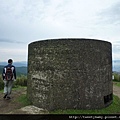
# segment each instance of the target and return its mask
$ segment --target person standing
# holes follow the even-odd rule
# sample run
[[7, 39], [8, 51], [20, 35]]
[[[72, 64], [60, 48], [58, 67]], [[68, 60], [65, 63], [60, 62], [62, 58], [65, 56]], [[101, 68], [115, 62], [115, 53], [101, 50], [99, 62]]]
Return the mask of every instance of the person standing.
[[15, 66], [12, 65], [13, 61], [14, 60], [10, 59], [8, 61], [8, 65], [6, 65], [3, 69], [2, 78], [3, 76], [4, 88], [4, 94], [5, 94], [3, 98], [6, 99], [4, 98], [11, 99], [10, 95], [12, 90], [13, 82], [16, 81], [16, 71]]

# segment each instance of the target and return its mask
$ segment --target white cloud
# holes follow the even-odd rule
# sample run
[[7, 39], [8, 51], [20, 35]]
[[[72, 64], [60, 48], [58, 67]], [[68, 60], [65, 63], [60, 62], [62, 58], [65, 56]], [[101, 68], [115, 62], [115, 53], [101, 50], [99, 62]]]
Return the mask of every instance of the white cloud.
[[[1, 57], [0, 61], [5, 61], [10, 58], [14, 59], [16, 61], [23, 61], [24, 60], [27, 61], [27, 57], [26, 59], [27, 54], [27, 50], [26, 49], [22, 49], [18, 48], [20, 49], [16, 48], [17, 49], [9, 48], [3, 48], [1, 49], [0, 47], [0, 53]], [[23, 59], [23, 58], [24, 58], [25, 59]]]
[[108, 8], [103, 10], [103, 11], [100, 12], [100, 18], [102, 18], [101, 21], [101, 23], [108, 24], [120, 24], [119, 20], [120, 18], [120, 13], [119, 15], [120, 11], [120, 1], [118, 0], [117, 0], [113, 2]]
[[[15, 42], [14, 49], [17, 54], [17, 48], [19, 52], [20, 48], [27, 49], [27, 44], [37, 39], [41, 39], [60, 38], [71, 38], [69, 37], [76, 38], [90, 38], [106, 40], [113, 43], [113, 47], [114, 51], [113, 50], [113, 55], [115, 59], [118, 59], [120, 55], [118, 53], [119, 48], [115, 45], [114, 44], [114, 43], [120, 39], [119, 34], [120, 29], [119, 25], [116, 25], [116, 23], [119, 24], [119, 0], [64, 0], [12, 0], [0, 0], [0, 33], [0, 37], [6, 39], [14, 40], [19, 42], [23, 42], [26, 44], [24, 45], [20, 45], [20, 43], [18, 47]], [[19, 53], [21, 54], [21, 58], [19, 59], [26, 59], [27, 52], [26, 51]], [[108, 21], [113, 21], [114, 24], [109, 24], [112, 23]], [[9, 54], [8, 50], [2, 49], [4, 50]], [[2, 43], [3, 46], [7, 46], [6, 45]], [[14, 55], [16, 54], [13, 51]], [[110, 16], [114, 16], [113, 18]]]

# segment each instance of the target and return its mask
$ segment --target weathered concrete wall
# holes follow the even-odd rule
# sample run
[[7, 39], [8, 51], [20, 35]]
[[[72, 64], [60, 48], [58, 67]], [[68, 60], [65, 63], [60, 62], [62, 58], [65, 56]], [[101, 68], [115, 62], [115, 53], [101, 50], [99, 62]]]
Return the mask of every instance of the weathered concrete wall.
[[112, 100], [113, 87], [112, 82], [112, 54], [111, 43], [105, 41], [88, 39], [56, 39], [52, 40], [37, 41], [29, 44], [28, 49], [28, 88], [27, 90], [28, 98], [32, 101], [33, 105], [49, 110], [62, 109], [94, 109], [103, 108], [108, 105], [111, 104]]

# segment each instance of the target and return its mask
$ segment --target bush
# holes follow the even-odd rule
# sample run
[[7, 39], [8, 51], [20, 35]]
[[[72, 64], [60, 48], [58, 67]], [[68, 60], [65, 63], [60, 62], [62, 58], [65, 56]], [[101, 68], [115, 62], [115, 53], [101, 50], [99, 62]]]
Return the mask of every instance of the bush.
[[[21, 77], [18, 77], [14, 83], [13, 87], [23, 86], [27, 86], [27, 76], [23, 75], [19, 76]], [[4, 88], [4, 83], [2, 79], [2, 76], [0, 74], [0, 90], [3, 90]]]
[[112, 81], [115, 81], [120, 82], [120, 75], [117, 73], [112, 74], [114, 75], [114, 80]]
[[4, 87], [4, 83], [2, 77], [2, 75], [0, 75], [0, 89], [1, 91]]
[[14, 84], [14, 87], [19, 86], [27, 86], [27, 76], [23, 75], [21, 75], [21, 76], [17, 78]]

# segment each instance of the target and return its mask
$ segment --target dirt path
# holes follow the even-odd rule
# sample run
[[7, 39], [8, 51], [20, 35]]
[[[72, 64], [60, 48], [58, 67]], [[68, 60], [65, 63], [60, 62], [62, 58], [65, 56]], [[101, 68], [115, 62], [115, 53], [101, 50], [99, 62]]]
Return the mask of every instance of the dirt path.
[[19, 98], [20, 95], [25, 94], [26, 94], [26, 88], [20, 88], [22, 89], [14, 90], [12, 91], [11, 98], [10, 100], [3, 99], [4, 94], [2, 93], [0, 93], [0, 114], [3, 114], [8, 113], [16, 109], [18, 109], [24, 106], [16, 99]]

